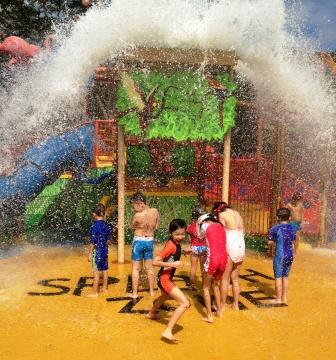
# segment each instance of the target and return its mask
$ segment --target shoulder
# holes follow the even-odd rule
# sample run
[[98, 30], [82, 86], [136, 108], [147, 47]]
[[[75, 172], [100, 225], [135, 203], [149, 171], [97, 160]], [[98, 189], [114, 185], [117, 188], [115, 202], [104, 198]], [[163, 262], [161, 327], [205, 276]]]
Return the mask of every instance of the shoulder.
[[175, 253], [176, 249], [176, 246], [173, 241], [169, 240], [168, 240], [165, 245], [165, 246], [160, 253], [159, 256], [163, 259], [172, 254]]
[[195, 232], [196, 228], [196, 223], [191, 223], [189, 224], [188, 225], [186, 231], [186, 232], [190, 233], [191, 232]]

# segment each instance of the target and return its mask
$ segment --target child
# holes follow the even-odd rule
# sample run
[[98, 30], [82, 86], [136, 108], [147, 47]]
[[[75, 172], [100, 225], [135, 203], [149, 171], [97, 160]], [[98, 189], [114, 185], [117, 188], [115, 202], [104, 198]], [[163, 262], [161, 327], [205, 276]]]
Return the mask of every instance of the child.
[[204, 265], [206, 257], [206, 244], [204, 239], [200, 239], [197, 235], [197, 226], [196, 222], [200, 215], [204, 214], [204, 210], [199, 208], [192, 210], [192, 222], [188, 226], [186, 230], [189, 238], [191, 247], [190, 262], [191, 266], [189, 276], [189, 281], [187, 284], [192, 290], [196, 290], [194, 286], [198, 260], [199, 260], [203, 279], [203, 273]]
[[100, 276], [103, 275], [103, 287], [102, 289], [103, 293], [107, 293], [108, 289], [108, 241], [110, 237], [110, 228], [106, 222], [104, 221], [105, 209], [104, 205], [98, 204], [93, 211], [93, 215], [94, 223], [90, 229], [90, 244], [89, 248], [88, 261], [92, 262], [93, 271], [94, 275], [93, 286], [93, 293], [87, 296], [90, 297], [97, 297], [98, 293]]
[[210, 287], [212, 284], [214, 293], [217, 310], [217, 316], [222, 317], [222, 312], [219, 283], [224, 273], [227, 261], [226, 240], [226, 235], [225, 230], [222, 224], [218, 223], [212, 214], [205, 214], [200, 216], [197, 222], [199, 237], [206, 239], [207, 247], [207, 256], [204, 268], [203, 291], [205, 304], [206, 308], [207, 316], [202, 318], [202, 320], [211, 323], [213, 322], [211, 307]]
[[275, 286], [276, 298], [271, 302], [278, 304], [282, 303], [287, 304], [288, 290], [288, 278], [293, 260], [293, 244], [295, 240], [295, 230], [289, 222], [290, 214], [290, 210], [286, 208], [279, 208], [277, 211], [277, 215], [279, 224], [272, 227], [269, 232], [269, 238], [268, 245], [272, 247], [275, 241], [275, 254], [273, 262], [273, 266], [275, 281]]
[[182, 263], [180, 262], [181, 250], [181, 243], [185, 237], [187, 225], [185, 221], [181, 219], [175, 219], [170, 222], [169, 228], [170, 238], [159, 255], [154, 258], [153, 265], [156, 266], [160, 266], [161, 268], [158, 274], [158, 286], [161, 290], [161, 295], [153, 302], [153, 306], [148, 315], [146, 316], [150, 319], [155, 319], [162, 304], [169, 299], [174, 299], [179, 305], [175, 310], [166, 328], [161, 335], [164, 339], [174, 342], [179, 341], [174, 336], [172, 332], [174, 326], [183, 314], [190, 306], [190, 302], [179, 288], [174, 283], [172, 280], [176, 269], [182, 269]]
[[134, 232], [134, 235], [132, 245], [132, 292], [127, 295], [135, 299], [138, 297], [138, 288], [140, 273], [144, 261], [144, 263], [148, 276], [149, 288], [149, 292], [151, 296], [154, 296], [154, 280], [153, 263], [154, 235], [159, 226], [159, 211], [155, 208], [150, 208], [146, 203], [146, 196], [140, 192], [137, 192], [131, 196], [131, 206], [135, 213], [132, 219], [131, 226]]
[[235, 310], [239, 310], [239, 298], [240, 294], [239, 275], [240, 269], [245, 256], [245, 251], [244, 228], [243, 221], [239, 213], [231, 208], [226, 202], [215, 202], [213, 209], [213, 213], [217, 220], [225, 227], [226, 235], [226, 245], [228, 256], [228, 261], [221, 282], [220, 286], [222, 310], [223, 312], [226, 305], [226, 302], [230, 280], [232, 284], [233, 301], [232, 308]]

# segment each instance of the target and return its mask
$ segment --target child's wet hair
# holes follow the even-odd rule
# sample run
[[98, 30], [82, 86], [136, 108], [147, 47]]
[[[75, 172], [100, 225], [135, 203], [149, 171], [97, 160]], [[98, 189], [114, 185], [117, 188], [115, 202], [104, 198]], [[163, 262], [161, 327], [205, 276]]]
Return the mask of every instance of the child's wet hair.
[[139, 192], [137, 192], [133, 194], [130, 199], [131, 202], [144, 202], [142, 203], [146, 204], [146, 197], [143, 193]]
[[290, 217], [291, 213], [290, 215], [290, 210], [287, 208], [279, 208], [276, 213], [277, 216], [280, 221], [288, 221]]
[[197, 220], [199, 217], [200, 216], [205, 213], [205, 210], [204, 209], [199, 207], [200, 208], [194, 208], [192, 211], [191, 216], [192, 220]]
[[181, 219], [174, 219], [170, 222], [169, 227], [169, 233], [171, 233], [179, 229], [185, 229], [187, 228], [187, 224], [185, 220]]
[[105, 206], [102, 204], [97, 204], [93, 210], [93, 213], [96, 214], [96, 215], [101, 217], [105, 215]]
[[302, 193], [297, 191], [295, 192], [294, 192], [292, 196], [292, 200], [297, 201], [302, 199]]

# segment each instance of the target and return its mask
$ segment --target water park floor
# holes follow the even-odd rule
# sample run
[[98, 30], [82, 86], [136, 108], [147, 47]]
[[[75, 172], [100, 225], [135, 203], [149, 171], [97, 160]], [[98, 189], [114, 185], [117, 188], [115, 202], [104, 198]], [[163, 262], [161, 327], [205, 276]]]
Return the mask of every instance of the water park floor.
[[[27, 359], [82, 359], [184, 359], [188, 357], [198, 359], [336, 359], [335, 325], [336, 321], [336, 251], [329, 250], [300, 249], [290, 275], [289, 306], [272, 307], [268, 306], [268, 298], [273, 297], [272, 260], [257, 254], [249, 253], [241, 271], [241, 312], [227, 309], [223, 319], [215, 319], [214, 325], [200, 321], [202, 313], [201, 292], [184, 290], [191, 300], [192, 306], [179, 321], [176, 327], [176, 335], [181, 341], [177, 344], [169, 344], [161, 340], [160, 336], [170, 316], [169, 307], [162, 311], [160, 320], [152, 321], [145, 318], [144, 314], [150, 308], [152, 299], [147, 292], [140, 292], [141, 297], [134, 302], [126, 296], [131, 270], [131, 263], [116, 264], [116, 247], [110, 248], [110, 286], [108, 295], [100, 295], [98, 299], [86, 298], [91, 291], [92, 277], [90, 265], [87, 260], [85, 247], [44, 247], [27, 245], [8, 256], [0, 258], [0, 360]], [[179, 287], [186, 288], [185, 280], [189, 267], [189, 259], [183, 258], [185, 270], [178, 273], [177, 282]], [[129, 259], [130, 248], [126, 248], [126, 259]]]

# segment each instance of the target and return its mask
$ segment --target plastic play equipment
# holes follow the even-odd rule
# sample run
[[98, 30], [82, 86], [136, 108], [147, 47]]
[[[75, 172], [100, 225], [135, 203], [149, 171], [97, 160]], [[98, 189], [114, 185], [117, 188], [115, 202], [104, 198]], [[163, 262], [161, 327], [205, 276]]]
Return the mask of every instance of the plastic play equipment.
[[13, 65], [19, 63], [25, 62], [31, 58], [39, 54], [40, 52], [40, 47], [29, 43], [23, 39], [19, 37], [15, 36], [7, 36], [4, 40], [0, 45], [0, 51], [10, 56], [9, 65]]
[[93, 149], [93, 133], [94, 127], [90, 124], [57, 136], [51, 137], [37, 145], [33, 145], [22, 156], [19, 169], [11, 176], [0, 178], [0, 210], [6, 209], [7, 207], [19, 214], [23, 212], [27, 203], [36, 197], [46, 185], [52, 184], [65, 170], [70, 168], [79, 174], [78, 179], [84, 182], [97, 184], [109, 176], [113, 177], [113, 173], [104, 174], [98, 179], [93, 180], [85, 176], [84, 171], [85, 167], [92, 163]]

